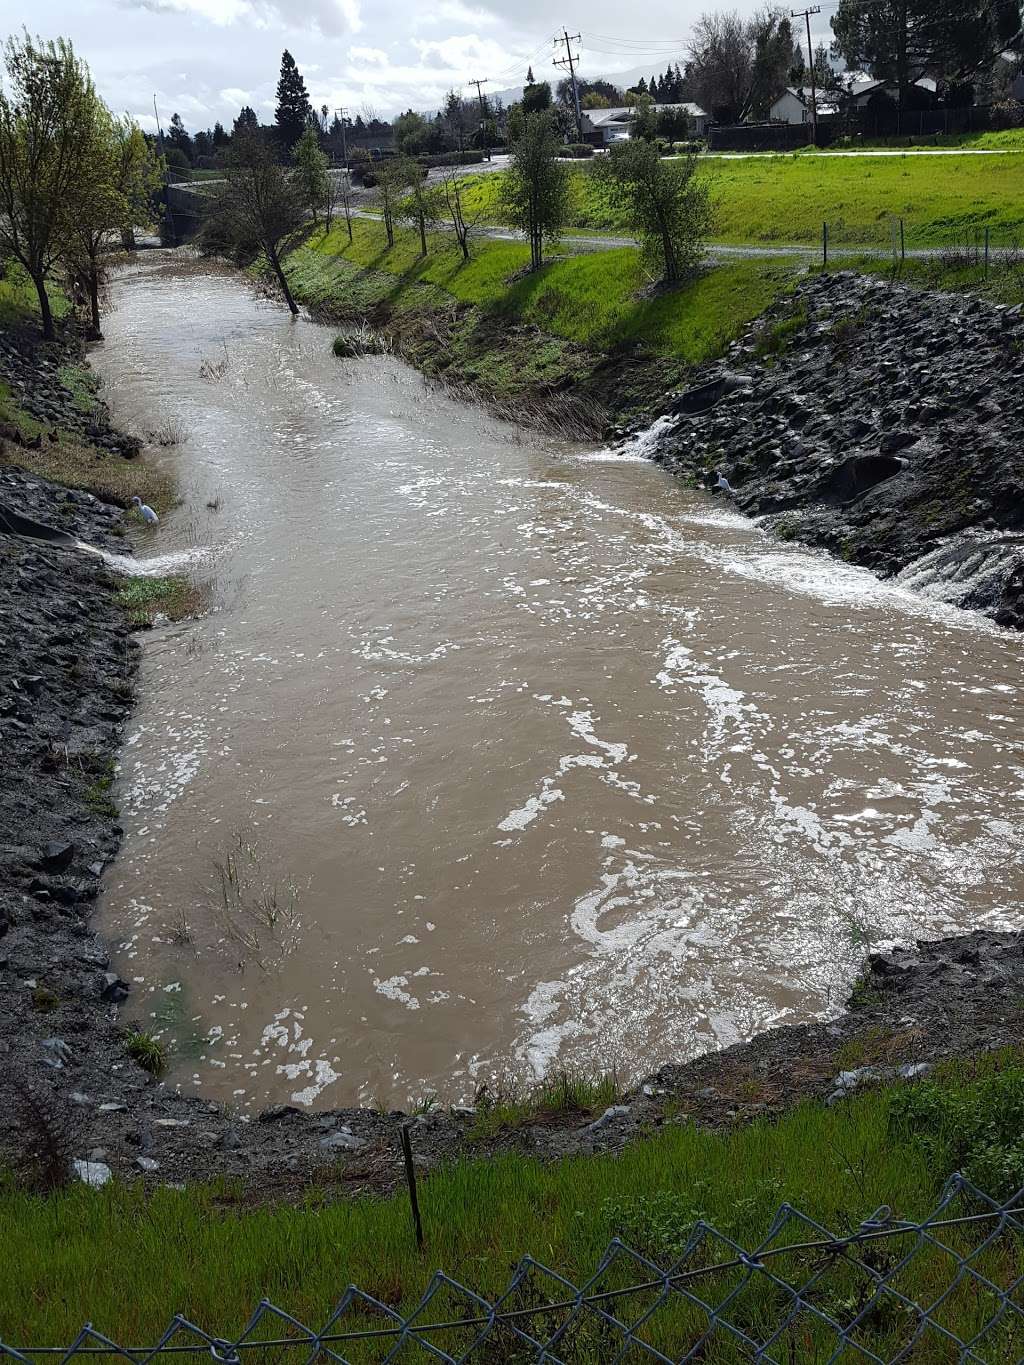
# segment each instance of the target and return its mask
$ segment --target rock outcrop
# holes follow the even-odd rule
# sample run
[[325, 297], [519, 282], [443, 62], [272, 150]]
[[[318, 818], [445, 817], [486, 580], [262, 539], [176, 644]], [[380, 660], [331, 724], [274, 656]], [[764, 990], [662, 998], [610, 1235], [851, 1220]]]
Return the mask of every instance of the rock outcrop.
[[983, 611], [1005, 626], [1024, 628], [1024, 308], [997, 306], [970, 296], [923, 292], [846, 272], [809, 278], [748, 330], [730, 349], [725, 365], [702, 371], [692, 389], [669, 396], [664, 410], [670, 417], [651, 453], [655, 461], [699, 483], [720, 469], [735, 491], [738, 507], [764, 519], [781, 537], [812, 544], [961, 606]]

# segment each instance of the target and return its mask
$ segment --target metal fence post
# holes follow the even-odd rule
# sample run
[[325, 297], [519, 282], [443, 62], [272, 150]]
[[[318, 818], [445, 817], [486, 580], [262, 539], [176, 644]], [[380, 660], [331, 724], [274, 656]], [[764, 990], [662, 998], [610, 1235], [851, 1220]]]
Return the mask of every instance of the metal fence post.
[[828, 265], [828, 225], [826, 220], [822, 228], [822, 259], [823, 269], [826, 269]]
[[417, 1249], [422, 1251], [424, 1238], [418, 1200], [416, 1176], [411, 1145], [410, 1130], [410, 1125], [406, 1123], [401, 1126], [401, 1141], [415, 1233]]
[[985, 235], [984, 240], [984, 256], [985, 276], [988, 277], [990, 266], [990, 228], [987, 224], [984, 230]]
[[900, 249], [901, 263], [904, 263], [906, 258], [905, 235], [905, 224], [902, 217], [900, 220]]

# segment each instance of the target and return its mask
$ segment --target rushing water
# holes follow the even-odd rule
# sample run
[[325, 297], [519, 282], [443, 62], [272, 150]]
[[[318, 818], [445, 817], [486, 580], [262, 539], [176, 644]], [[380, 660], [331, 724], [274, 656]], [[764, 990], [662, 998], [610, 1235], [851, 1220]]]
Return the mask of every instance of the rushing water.
[[[771, 541], [726, 506], [683, 488], [633, 450], [569, 449], [447, 400], [395, 359], [335, 360], [329, 331], [256, 300], [235, 276], [188, 273], [156, 253], [119, 280], [98, 363], [117, 417], [142, 429], [180, 421], [189, 438], [164, 457], [179, 469], [185, 503], [139, 540], [140, 555], [189, 559], [211, 584], [212, 610], [203, 620], [158, 629], [146, 638], [140, 700], [123, 757], [118, 791], [127, 841], [105, 889], [102, 920], [135, 987], [130, 1013], [176, 1042], [175, 1080], [248, 1108], [287, 1099], [318, 1104], [466, 1095], [482, 1077], [577, 1065], [641, 1069], [730, 1043], [770, 1024], [836, 1008], [864, 941], [1020, 922], [1024, 767], [1019, 728], [1021, 640], [845, 565]], [[220, 379], [200, 379], [202, 361], [226, 361]]]

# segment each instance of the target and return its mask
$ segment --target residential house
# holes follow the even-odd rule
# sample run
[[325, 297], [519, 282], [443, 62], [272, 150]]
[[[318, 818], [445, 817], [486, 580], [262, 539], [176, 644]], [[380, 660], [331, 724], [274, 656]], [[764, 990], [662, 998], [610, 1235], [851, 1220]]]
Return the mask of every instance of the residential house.
[[[790, 87], [786, 89], [772, 105], [769, 111], [769, 121], [795, 125], [806, 124], [812, 122], [812, 93], [810, 87], [794, 88]], [[818, 118], [834, 117], [840, 110], [833, 97], [817, 90], [815, 101]]]
[[[583, 110], [583, 131], [585, 140], [598, 147], [605, 146], [630, 136], [635, 119], [634, 107], [613, 107]], [[655, 112], [670, 111], [682, 111], [687, 115], [691, 137], [704, 137], [711, 117], [698, 105], [693, 103], [656, 104], [652, 105]]]

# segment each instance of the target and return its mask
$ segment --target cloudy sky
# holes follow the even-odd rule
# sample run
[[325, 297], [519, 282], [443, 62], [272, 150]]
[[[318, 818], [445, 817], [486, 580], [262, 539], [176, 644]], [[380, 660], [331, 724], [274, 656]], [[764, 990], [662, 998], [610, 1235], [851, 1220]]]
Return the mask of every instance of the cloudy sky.
[[[272, 120], [281, 51], [287, 46], [303, 71], [314, 105], [391, 115], [408, 107], [425, 110], [436, 108], [449, 88], [464, 87], [472, 78], [489, 79], [491, 92], [521, 85], [530, 61], [538, 78], [561, 75], [552, 67], [554, 24], [567, 24], [571, 33], [582, 32], [582, 72], [594, 76], [639, 69], [663, 71], [668, 62], [681, 59], [690, 22], [711, 0], [652, 0], [641, 8], [605, 0], [572, 0], [557, 12], [546, 0], [289, 0], [36, 0], [22, 11], [32, 30], [44, 37], [65, 35], [89, 64], [101, 94], [114, 110], [131, 112], [146, 129], [154, 129], [153, 95], [165, 125], [176, 110], [192, 131], [220, 120], [228, 126], [244, 102], [253, 106], [264, 123]], [[747, 13], [755, 0], [728, 0]]]

